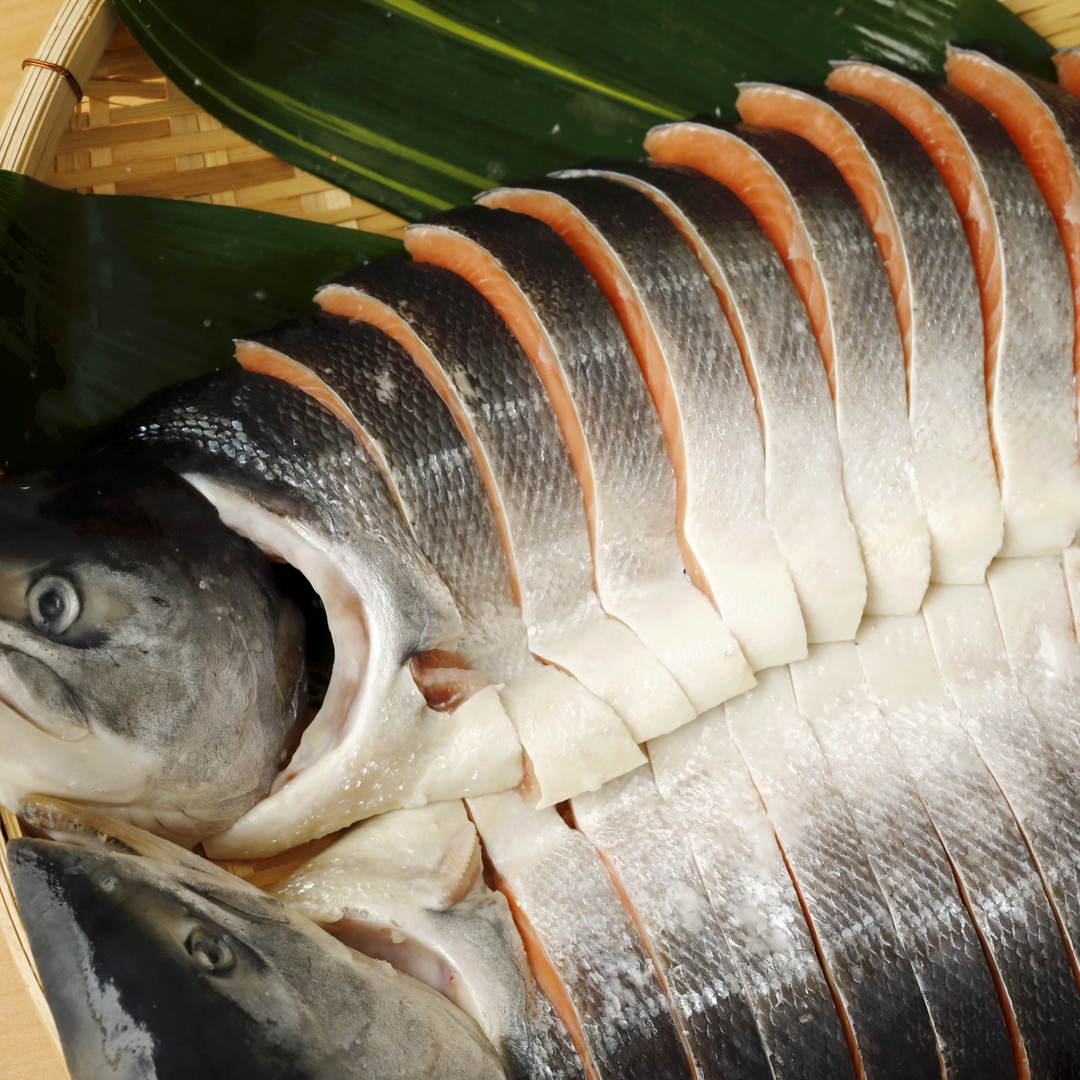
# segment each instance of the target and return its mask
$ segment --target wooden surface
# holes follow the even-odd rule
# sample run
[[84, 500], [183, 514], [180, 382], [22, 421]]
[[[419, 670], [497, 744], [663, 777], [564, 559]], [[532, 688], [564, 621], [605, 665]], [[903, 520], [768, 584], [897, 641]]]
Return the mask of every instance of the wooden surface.
[[[0, 933], [0, 1044], [4, 1049], [0, 1061], [0, 1080], [68, 1080], [68, 1074], [61, 1056], [44, 1029], [26, 987], [24, 965], [17, 941], [12, 936]], [[61, 5], [60, 0], [0, 0], [0, 118], [4, 115], [21, 76], [21, 60], [32, 56]]]
[[391, 235], [402, 234], [404, 220], [338, 188], [326, 180], [289, 165], [231, 131], [185, 96], [166, 78], [121, 25], [83, 84], [87, 95], [74, 112], [71, 93], [67, 94], [68, 127], [50, 154], [29, 154], [29, 142], [34, 133], [28, 128], [22, 155], [41, 162], [41, 168], [18, 168], [51, 185], [88, 194], [128, 194], [181, 199], [250, 208], [311, 221]]
[[[0, 1061], [0, 1080], [69, 1080], [63, 1061], [43, 1028], [25, 985], [25, 966], [16, 938], [0, 933], [0, 1044], [4, 1049]], [[4, 114], [21, 77], [21, 60], [35, 55], [35, 50], [61, 6], [61, 0], [0, 0], [0, 119]], [[1056, 46], [1080, 45], [1080, 0], [1006, 0], [1007, 4]], [[205, 193], [206, 201], [229, 201], [254, 206], [260, 193], [247, 190], [258, 185], [246, 185], [223, 197]], [[303, 190], [305, 184], [294, 176], [283, 179], [294, 181], [281, 206], [287, 214], [296, 204], [287, 200], [318, 197], [320, 193]], [[326, 206], [328, 220], [342, 221], [347, 206]], [[376, 231], [389, 231], [393, 224], [379, 220], [360, 224]], [[217, 163], [218, 158], [205, 158], [190, 165], [202, 169]], [[214, 124], [197, 118], [185, 122], [211, 129]], [[73, 155], [69, 167], [74, 171], [80, 165]], [[323, 202], [333, 202], [335, 197], [323, 195]], [[79, 147], [89, 156], [93, 149]], [[56, 177], [61, 186], [70, 186]]]

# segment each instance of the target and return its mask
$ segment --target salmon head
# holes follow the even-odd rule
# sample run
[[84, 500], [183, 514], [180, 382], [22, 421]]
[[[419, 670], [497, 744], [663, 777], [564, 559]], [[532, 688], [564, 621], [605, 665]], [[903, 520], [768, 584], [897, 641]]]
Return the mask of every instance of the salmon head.
[[14, 808], [28, 791], [57, 795], [91, 804], [185, 843], [226, 827], [265, 794], [279, 765], [302, 703], [304, 679], [302, 619], [275, 588], [264, 556], [249, 542], [225, 527], [208, 501], [176, 474], [152, 463], [97, 454], [0, 484], [0, 802]]
[[295, 911], [204, 860], [130, 826], [117, 829], [91, 814], [104, 828], [87, 827], [77, 808], [49, 806], [53, 834], [58, 824], [64, 841], [21, 838], [8, 844], [11, 877], [44, 988], [73, 1077], [172, 1078], [275, 1078], [338, 1080], [377, 1076], [386, 1080], [495, 1080], [503, 1075], [494, 1049], [471, 1019], [426, 985], [347, 948]]

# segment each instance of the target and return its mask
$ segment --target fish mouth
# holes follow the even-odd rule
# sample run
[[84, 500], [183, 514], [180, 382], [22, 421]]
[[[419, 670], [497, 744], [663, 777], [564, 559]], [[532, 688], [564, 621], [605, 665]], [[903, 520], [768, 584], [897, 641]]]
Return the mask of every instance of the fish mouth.
[[46, 663], [10, 645], [0, 644], [0, 703], [29, 723], [51, 736], [66, 741], [76, 741], [84, 738], [91, 732], [86, 718], [64, 683]]
[[351, 706], [361, 695], [368, 672], [371, 646], [364, 603], [340, 560], [299, 522], [265, 508], [238, 492], [193, 473], [184, 477], [214, 505], [225, 525], [254, 544], [272, 561], [288, 564], [302, 576], [323, 605], [334, 657], [333, 666], [321, 705], [305, 725], [299, 744], [274, 780], [271, 791], [278, 791], [304, 768], [335, 749], [348, 734]]

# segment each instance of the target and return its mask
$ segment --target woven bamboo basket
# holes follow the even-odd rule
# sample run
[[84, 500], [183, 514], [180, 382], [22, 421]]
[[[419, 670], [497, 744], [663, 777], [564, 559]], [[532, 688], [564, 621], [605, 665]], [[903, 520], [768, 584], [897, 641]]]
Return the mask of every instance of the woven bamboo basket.
[[[109, 0], [66, 0], [33, 57], [35, 63], [24, 67], [23, 76], [0, 129], [0, 168], [21, 172], [55, 187], [87, 194], [140, 195], [237, 206], [399, 237], [405, 221], [284, 162], [232, 132], [177, 90], [117, 20]], [[39, 980], [15, 902], [3, 847], [0, 843], [0, 937], [7, 942], [18, 975], [25, 982], [41, 1028], [59, 1051], [59, 1038]], [[1007, 6], [1056, 47], [1080, 45], [1080, 0], [1003, 0]], [[219, 864], [260, 887], [270, 886], [331, 841], [326, 838], [267, 860]], [[0, 807], [0, 840], [23, 835], [17, 817]], [[0, 1080], [22, 1076], [0, 1064]]]

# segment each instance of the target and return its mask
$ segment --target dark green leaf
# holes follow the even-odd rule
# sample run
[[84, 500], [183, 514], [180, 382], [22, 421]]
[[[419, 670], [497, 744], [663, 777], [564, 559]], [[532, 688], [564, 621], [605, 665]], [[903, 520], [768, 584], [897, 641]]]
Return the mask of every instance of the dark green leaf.
[[734, 82], [750, 79], [820, 85], [832, 59], [861, 57], [925, 76], [940, 75], [946, 42], [996, 42], [1008, 63], [1051, 78], [1050, 47], [997, 0], [547, 0], [259, 0], [117, 0], [118, 11], [140, 43], [182, 89], [230, 127], [287, 160], [413, 220], [466, 201], [479, 189], [506, 180], [519, 180], [598, 155], [638, 157], [643, 134], [657, 122], [705, 112], [733, 116]]
[[362, 259], [403, 252], [400, 243], [384, 237], [247, 210], [178, 201], [108, 196], [83, 196], [61, 192], [14, 173], [0, 173], [0, 459], [7, 472], [61, 457], [88, 433], [99, 429], [155, 389], [232, 363], [232, 338], [315, 309], [311, 298], [317, 286]]

